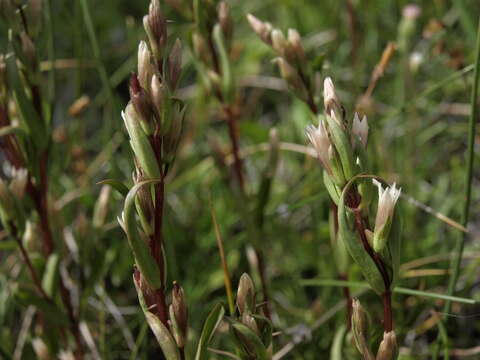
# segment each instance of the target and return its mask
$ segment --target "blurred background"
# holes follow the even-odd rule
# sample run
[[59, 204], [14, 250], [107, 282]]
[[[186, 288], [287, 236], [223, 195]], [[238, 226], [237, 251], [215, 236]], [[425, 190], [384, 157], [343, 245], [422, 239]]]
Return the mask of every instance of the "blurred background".
[[[438, 0], [413, 2], [389, 0], [340, 1], [276, 0], [228, 0], [234, 20], [233, 71], [239, 90], [241, 148], [249, 150], [245, 160], [248, 189], [257, 189], [267, 158], [265, 146], [270, 128], [276, 126], [281, 142], [306, 146], [305, 127], [313, 121], [307, 106], [290, 95], [272, 60], [276, 55], [253, 33], [245, 17], [248, 12], [284, 31], [291, 27], [299, 30], [309, 58], [323, 78], [330, 75], [349, 117], [356, 108], [368, 116], [375, 172], [402, 187], [405, 197], [401, 200], [404, 214], [401, 287], [446, 293], [450, 255], [460, 231], [421, 209], [415, 201], [459, 222], [464, 202], [466, 139], [477, 23], [480, 3], [474, 0]], [[51, 179], [50, 193], [61, 235], [70, 254], [63, 260], [74, 282], [83, 290], [75, 297], [84, 307], [83, 319], [89, 324], [102, 359], [129, 359], [135, 347], [138, 360], [161, 356], [141, 314], [132, 282], [132, 256], [123, 232], [117, 221], [123, 206], [123, 198], [114, 191], [110, 192], [106, 216], [95, 225], [94, 209], [102, 186], [96, 183], [109, 177], [131, 184], [133, 162], [120, 112], [128, 101], [128, 78], [136, 67], [138, 42], [145, 37], [141, 19], [148, 9], [148, 1], [107, 0], [90, 2], [90, 16], [86, 16], [81, 1], [50, 1], [55, 63], [47, 61], [52, 48], [45, 36], [38, 46], [44, 76], [54, 76], [53, 106], [54, 142], [50, 165]], [[243, 272], [252, 272], [252, 252], [239, 210], [213, 158], [218, 148], [229, 151], [227, 128], [219, 115], [218, 102], [203, 88], [189, 50], [192, 27], [191, 5], [185, 0], [166, 0], [161, 4], [170, 22], [171, 41], [178, 36], [185, 44], [180, 94], [188, 104], [183, 138], [167, 189], [165, 228], [169, 281], [179, 280], [187, 295], [192, 340], [197, 338], [205, 317], [216, 302], [225, 301], [223, 277], [210, 210], [215, 209], [234, 286]], [[326, 359], [338, 326], [346, 321], [343, 307], [328, 315], [343, 298], [340, 287], [304, 287], [301, 279], [336, 279], [337, 273], [330, 246], [328, 216], [329, 200], [317, 161], [294, 148], [282, 151], [266, 211], [263, 243], [276, 329], [282, 333], [275, 338], [276, 351], [293, 338], [303, 340], [284, 358], [299, 359]], [[393, 301], [397, 334], [404, 359], [429, 358], [430, 348], [438, 333], [437, 321], [431, 312], [442, 310], [443, 300], [397, 294]], [[15, 241], [3, 237], [0, 243], [0, 346], [5, 354], [13, 353], [28, 309], [16, 293], [21, 279], [29, 276], [22, 272]], [[475, 174], [471, 223], [457, 295], [479, 300], [479, 191], [477, 170]], [[480, 334], [479, 306], [454, 304], [446, 329], [453, 349], [477, 347]], [[383, 63], [384, 72], [373, 88], [368, 88], [374, 71], [391, 41], [396, 48]], [[368, 303], [375, 324], [382, 305], [372, 292], [363, 292], [362, 303]], [[35, 359], [32, 347], [27, 341], [22, 358]], [[362, 280], [358, 268], [352, 267], [351, 280]], [[0, 36], [1, 51], [6, 52], [7, 36]], [[6, 25], [1, 23], [0, 34], [6, 34]], [[34, 242], [29, 250], [35, 253]]]

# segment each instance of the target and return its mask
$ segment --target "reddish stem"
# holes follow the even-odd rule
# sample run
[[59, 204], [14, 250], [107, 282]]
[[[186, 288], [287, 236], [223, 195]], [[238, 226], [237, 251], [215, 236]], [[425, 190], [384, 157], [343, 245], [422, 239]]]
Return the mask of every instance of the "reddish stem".
[[392, 310], [391, 297], [391, 293], [389, 290], [382, 294], [383, 305], [384, 309], [384, 330], [385, 332], [389, 332], [393, 330], [393, 321]]
[[373, 260], [383, 279], [386, 292], [382, 296], [384, 311], [384, 329], [386, 333], [392, 331], [393, 325], [393, 321], [391, 303], [391, 294], [390, 290], [391, 281], [383, 261], [380, 257], [378, 253], [374, 252], [369, 243], [365, 233], [365, 224], [358, 206], [360, 203], [360, 195], [353, 188], [348, 197], [351, 205], [352, 210], [354, 213], [356, 229], [365, 250]]
[[244, 187], [243, 164], [239, 152], [239, 133], [237, 121], [232, 108], [231, 105], [224, 105], [224, 111], [229, 131], [229, 135], [232, 146], [232, 151], [234, 158], [234, 169], [238, 183], [240, 187], [241, 192], [244, 193]]

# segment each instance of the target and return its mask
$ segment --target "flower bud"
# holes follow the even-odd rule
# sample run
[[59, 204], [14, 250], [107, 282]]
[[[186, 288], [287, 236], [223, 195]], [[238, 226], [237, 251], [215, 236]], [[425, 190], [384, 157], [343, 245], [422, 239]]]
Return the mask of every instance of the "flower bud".
[[152, 77], [150, 86], [152, 102], [156, 112], [157, 117], [161, 122], [162, 118], [162, 108], [167, 97], [167, 90], [164, 84], [160, 82], [158, 76], [154, 74]]
[[381, 183], [374, 179], [373, 182], [378, 188], [378, 196], [379, 196], [373, 239], [373, 247], [376, 252], [381, 252], [387, 243], [394, 212], [396, 203], [401, 193], [401, 189], [397, 189], [395, 183], [390, 187], [383, 189]]
[[144, 16], [143, 21], [144, 27], [147, 34], [152, 51], [155, 58], [160, 62], [162, 55], [162, 51], [165, 46], [167, 39], [167, 23], [165, 18], [161, 11], [160, 7], [159, 0], [151, 0], [149, 11], [148, 15]]
[[180, 348], [184, 348], [186, 342], [188, 327], [188, 313], [187, 306], [185, 300], [183, 288], [174, 281], [172, 292], [172, 303], [170, 306], [170, 316], [172, 324], [173, 335], [177, 344]]
[[147, 135], [151, 135], [153, 132], [152, 120], [154, 119], [154, 115], [152, 105], [149, 96], [141, 86], [138, 78], [136, 74], [132, 73], [130, 81], [130, 94], [131, 102], [135, 108], [142, 128]]
[[337, 113], [340, 114], [341, 112], [341, 107], [340, 102], [336, 94], [335, 88], [333, 83], [330, 77], [327, 77], [324, 81], [324, 102], [325, 110], [328, 116], [335, 116], [333, 114]]
[[359, 299], [352, 299], [352, 317], [351, 321], [352, 325], [352, 331], [357, 349], [362, 354], [365, 359], [373, 360], [373, 356], [368, 345], [368, 322], [367, 315], [365, 311], [361, 305]]
[[397, 344], [395, 332], [391, 331], [392, 332], [384, 332], [383, 339], [379, 346], [376, 357], [376, 360], [392, 360], [396, 359], [397, 351]]
[[254, 31], [260, 38], [263, 41], [267, 44], [272, 46], [271, 32], [272, 34], [272, 28], [271, 24], [267, 22], [263, 22], [251, 14], [247, 14], [247, 18], [251, 27]]
[[172, 92], [176, 89], [181, 72], [182, 56], [181, 42], [178, 38], [174, 44], [172, 48], [168, 57], [168, 76], [170, 88]]
[[305, 58], [305, 54], [300, 35], [297, 30], [293, 29], [289, 29], [288, 32], [288, 40], [289, 46], [295, 56], [298, 63], [300, 64], [304, 64], [306, 59]]
[[358, 138], [365, 149], [367, 144], [368, 138], [368, 133], [369, 129], [368, 124], [367, 117], [365, 116], [360, 120], [358, 113], [355, 113], [352, 126], [352, 134], [357, 140]]
[[243, 273], [240, 279], [237, 292], [237, 307], [239, 310], [240, 314], [247, 312], [253, 313], [255, 310], [255, 288], [252, 280], [247, 273]]
[[309, 140], [313, 146], [317, 153], [318, 158], [322, 165], [329, 175], [332, 175], [332, 169], [330, 163], [330, 158], [329, 153], [332, 147], [327, 130], [326, 130], [324, 122], [321, 119], [319, 122], [318, 128], [310, 124], [306, 129], [306, 133]]
[[141, 41], [138, 48], [138, 82], [142, 88], [148, 91], [150, 90], [150, 80], [154, 73], [154, 69], [151, 60], [151, 55], [147, 45], [145, 41]]
[[131, 147], [140, 166], [145, 172], [148, 178], [154, 179], [160, 177], [160, 172], [154, 152], [148, 139], [142, 127], [140, 117], [131, 101], [127, 106], [124, 112], [121, 113], [130, 138]]
[[291, 62], [291, 57], [286, 57], [289, 45], [287, 40], [286, 40], [282, 31], [278, 29], [274, 29], [271, 33], [272, 45], [273, 48], [280, 56], [285, 57], [288, 62]]

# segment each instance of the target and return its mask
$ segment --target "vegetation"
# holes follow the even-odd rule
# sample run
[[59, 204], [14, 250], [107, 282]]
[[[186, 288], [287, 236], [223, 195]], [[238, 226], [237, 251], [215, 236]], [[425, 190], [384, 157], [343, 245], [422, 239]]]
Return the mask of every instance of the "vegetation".
[[0, 189], [0, 358], [10, 359], [324, 359], [441, 359], [478, 357], [479, 313], [477, 221], [479, 191], [477, 184], [476, 122], [479, 116], [480, 46], [480, 5], [471, 0], [408, 3], [400, 1], [249, 1], [191, 0], [109, 1], [0, 0]]

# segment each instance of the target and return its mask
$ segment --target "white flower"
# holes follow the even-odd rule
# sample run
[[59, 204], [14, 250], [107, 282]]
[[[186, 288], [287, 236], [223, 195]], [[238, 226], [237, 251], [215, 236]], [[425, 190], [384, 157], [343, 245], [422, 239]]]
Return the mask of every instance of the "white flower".
[[365, 149], [368, 139], [368, 134], [369, 130], [367, 118], [365, 115], [361, 120], [360, 118], [358, 114], [359, 113], [355, 113], [353, 121], [352, 130], [353, 135], [358, 138], [359, 138], [361, 142]]
[[384, 189], [379, 181], [373, 179], [373, 183], [378, 187], [378, 193], [379, 197], [377, 213], [375, 223], [375, 231], [379, 230], [386, 224], [387, 220], [393, 216], [395, 205], [401, 193], [401, 189], [399, 187], [397, 190], [395, 183], [391, 186]]
[[375, 222], [373, 246], [376, 252], [380, 252], [384, 247], [388, 239], [388, 235], [393, 216], [396, 203], [401, 194], [401, 189], [396, 187], [395, 183], [391, 186], [387, 186], [384, 190], [381, 183], [374, 179], [372, 183], [378, 187], [378, 196], [379, 196], [377, 212]]
[[319, 159], [326, 171], [330, 174], [333, 174], [330, 166], [329, 155], [332, 150], [332, 148], [328, 133], [323, 122], [324, 121], [320, 121], [318, 127], [318, 128], [310, 124], [306, 129], [306, 133], [309, 140], [315, 149], [317, 153]]

